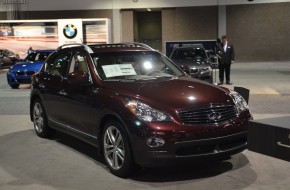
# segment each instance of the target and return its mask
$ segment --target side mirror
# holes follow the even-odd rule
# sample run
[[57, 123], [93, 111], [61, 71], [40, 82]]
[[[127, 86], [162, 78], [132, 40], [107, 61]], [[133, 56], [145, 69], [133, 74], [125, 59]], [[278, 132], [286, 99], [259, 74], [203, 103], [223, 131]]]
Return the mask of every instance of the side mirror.
[[87, 76], [85, 72], [79, 71], [74, 71], [76, 72], [72, 72], [68, 74], [68, 81], [72, 84], [78, 85], [83, 84], [87, 84]]
[[190, 75], [190, 68], [189, 67], [185, 65], [181, 65], [180, 67], [186, 74]]

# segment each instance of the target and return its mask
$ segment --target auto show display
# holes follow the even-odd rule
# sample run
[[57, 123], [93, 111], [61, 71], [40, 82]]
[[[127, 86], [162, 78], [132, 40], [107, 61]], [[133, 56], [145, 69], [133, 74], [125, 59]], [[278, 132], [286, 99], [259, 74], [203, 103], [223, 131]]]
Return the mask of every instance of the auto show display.
[[27, 56], [23, 61], [16, 64], [9, 69], [7, 73], [7, 81], [9, 85], [13, 88], [18, 88], [20, 84], [31, 84], [31, 76], [34, 74], [39, 71], [47, 57], [55, 50], [35, 50]]
[[[111, 43], [111, 28], [110, 19], [104, 18], [96, 18], [92, 19], [62, 19], [40, 20], [0, 20], [0, 53], [2, 49], [7, 49], [11, 50], [23, 60], [27, 55], [27, 50], [31, 47], [34, 49], [56, 49], [60, 45], [67, 43], [71, 43], [82, 42], [87, 44], [94, 43]], [[11, 67], [11, 62], [16, 62], [11, 60], [9, 63]], [[75, 24], [76, 20], [79, 25]], [[2, 62], [0, 61], [0, 62], [2, 66]]]
[[248, 139], [249, 145], [248, 149], [259, 153], [289, 161], [290, 161], [290, 128], [289, 123], [290, 117], [286, 115], [285, 117], [273, 118], [263, 119], [250, 122], [249, 129], [249, 135]]
[[30, 113], [37, 136], [48, 137], [57, 129], [98, 147], [99, 152], [104, 158], [111, 172], [116, 176], [124, 177], [133, 172], [137, 165], [144, 166], [159, 166], [190, 163], [194, 161], [210, 159], [224, 159], [231, 155], [241, 152], [247, 147], [247, 133], [248, 121], [252, 118], [247, 103], [237, 92], [192, 78], [185, 73], [168, 58], [159, 52], [146, 45], [138, 43], [126, 43], [122, 44], [111, 44], [93, 45], [71, 44], [60, 46], [46, 61], [41, 70], [32, 77], [32, 86], [30, 102]]

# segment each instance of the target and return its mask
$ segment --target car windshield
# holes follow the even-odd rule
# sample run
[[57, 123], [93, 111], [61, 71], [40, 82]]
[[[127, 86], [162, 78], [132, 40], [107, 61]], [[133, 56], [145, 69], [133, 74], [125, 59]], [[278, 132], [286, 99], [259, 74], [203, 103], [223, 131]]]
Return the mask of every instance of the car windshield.
[[199, 48], [190, 48], [186, 49], [175, 49], [172, 54], [171, 59], [176, 59], [180, 60], [185, 59], [191, 60], [196, 59], [206, 59], [206, 54], [204, 50], [205, 49]]
[[45, 61], [48, 56], [49, 56], [50, 52], [32, 52], [34, 53], [30, 53], [26, 58], [25, 61], [30, 61], [34, 62], [39, 61]]
[[161, 78], [170, 78], [178, 76], [185, 75], [179, 68], [163, 55], [157, 52], [129, 51], [131, 52], [120, 52], [96, 54], [91, 54], [98, 72], [100, 76], [103, 80], [117, 79], [140, 80], [145, 80]]

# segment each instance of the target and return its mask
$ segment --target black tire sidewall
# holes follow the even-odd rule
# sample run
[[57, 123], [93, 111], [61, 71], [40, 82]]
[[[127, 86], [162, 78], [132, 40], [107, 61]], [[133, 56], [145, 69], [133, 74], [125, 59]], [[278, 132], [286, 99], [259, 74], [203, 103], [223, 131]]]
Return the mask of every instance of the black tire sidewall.
[[18, 89], [20, 85], [10, 85], [12, 89]]

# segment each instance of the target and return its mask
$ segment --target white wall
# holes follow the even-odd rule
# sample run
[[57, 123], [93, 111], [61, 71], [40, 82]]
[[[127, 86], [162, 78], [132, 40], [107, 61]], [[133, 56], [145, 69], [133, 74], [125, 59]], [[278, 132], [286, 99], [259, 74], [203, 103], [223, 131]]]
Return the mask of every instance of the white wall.
[[[22, 7], [21, 10], [37, 11], [44, 10], [77, 10], [100, 9], [122, 9], [141, 8], [145, 8], [150, 7], [150, 8], [173, 7], [196, 6], [219, 5], [243, 4], [264, 3], [290, 2], [290, 0], [255, 0], [252, 2], [245, 0], [134, 0], [138, 2], [134, 2], [132, 0], [18, 0], [25, 3], [18, 5]], [[0, 11], [6, 11], [9, 4], [5, 4], [5, 2], [9, 2], [9, 0], [0, 0]]]

